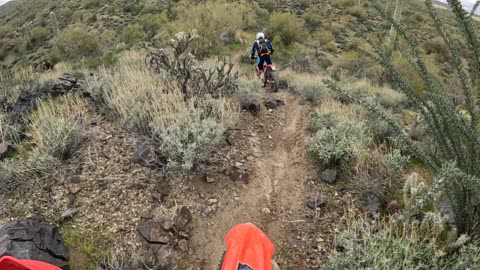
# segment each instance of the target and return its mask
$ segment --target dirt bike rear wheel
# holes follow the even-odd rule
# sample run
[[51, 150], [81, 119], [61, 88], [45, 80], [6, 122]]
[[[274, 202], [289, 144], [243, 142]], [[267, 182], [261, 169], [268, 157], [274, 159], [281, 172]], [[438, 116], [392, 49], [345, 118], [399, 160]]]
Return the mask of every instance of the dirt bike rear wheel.
[[278, 92], [279, 88], [278, 81], [278, 77], [276, 73], [277, 72], [271, 71], [270, 74], [271, 80], [273, 81], [272, 84], [272, 91], [274, 92]]

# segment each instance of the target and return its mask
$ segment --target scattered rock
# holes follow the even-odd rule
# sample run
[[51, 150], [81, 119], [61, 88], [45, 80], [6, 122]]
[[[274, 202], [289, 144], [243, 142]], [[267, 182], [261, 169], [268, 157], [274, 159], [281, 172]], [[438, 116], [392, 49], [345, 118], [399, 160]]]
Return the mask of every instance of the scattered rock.
[[378, 197], [374, 195], [371, 194], [366, 197], [367, 210], [367, 214], [373, 217], [377, 215], [379, 213], [380, 207], [380, 203]]
[[218, 200], [213, 198], [214, 199], [209, 199], [208, 201], [208, 205], [211, 205], [219, 203], [218, 202]]
[[64, 269], [68, 269], [69, 251], [58, 232], [58, 228], [48, 223], [43, 217], [38, 216], [32, 218], [19, 220], [12, 222], [0, 227], [0, 258], [7, 255], [12, 256], [20, 259], [37, 260], [43, 261]]
[[401, 205], [395, 200], [393, 201], [392, 201], [388, 204], [386, 209], [389, 214], [392, 215], [400, 212], [401, 210]]
[[140, 214], [140, 218], [144, 220], [148, 220], [153, 219], [153, 215], [151, 213], [147, 212], [143, 212], [141, 213]]
[[179, 237], [184, 239], [188, 239], [189, 237], [189, 236], [186, 232], [182, 231], [179, 231], [178, 234]]
[[179, 241], [177, 245], [178, 245], [179, 250], [185, 252], [183, 251], [188, 251], [188, 244], [187, 240], [183, 239]]
[[80, 208], [72, 208], [68, 209], [62, 213], [61, 218], [64, 220], [70, 218], [71, 218], [75, 215], [80, 211]]
[[127, 185], [127, 189], [131, 189], [132, 191], [132, 189], [141, 190], [146, 188], [146, 185], [142, 183], [138, 180], [134, 180], [136, 181], [131, 182]]
[[163, 225], [162, 222], [158, 221], [153, 221], [151, 220], [146, 222], [137, 229], [140, 234], [148, 243], [153, 244], [167, 244], [172, 240], [172, 236], [169, 232], [164, 229], [162, 225]]
[[215, 205], [210, 205], [206, 207], [202, 210], [202, 215], [203, 217], [207, 217], [213, 213], [215, 213], [217, 209], [217, 206]]
[[321, 180], [327, 183], [331, 184], [335, 184], [337, 179], [337, 170], [335, 169], [327, 169], [321, 173]]
[[146, 263], [149, 269], [176, 269], [178, 253], [171, 245], [156, 245], [151, 247], [146, 257]]
[[149, 146], [144, 143], [140, 143], [140, 144], [136, 149], [133, 155], [133, 162], [145, 167], [155, 170], [164, 168], [167, 162], [167, 158], [159, 158], [156, 154], [153, 149], [153, 147]]
[[165, 221], [162, 226], [165, 230], [170, 231], [174, 228], [174, 223], [171, 221]]
[[215, 182], [215, 178], [209, 175], [207, 175], [205, 179], [206, 183], [214, 183]]
[[183, 206], [177, 215], [174, 220], [175, 227], [177, 231], [184, 231], [188, 225], [192, 220], [192, 215], [190, 211], [187, 207]]
[[241, 103], [241, 108], [248, 111], [253, 114], [257, 116], [259, 115], [261, 106], [259, 101], [255, 99], [251, 100], [245, 101]]
[[270, 214], [271, 212], [272, 211], [268, 208], [264, 208], [263, 207], [262, 212], [266, 214]]
[[308, 199], [306, 203], [306, 204], [310, 209], [314, 210], [318, 208], [322, 208], [326, 206], [327, 204], [327, 202], [325, 198], [319, 197], [313, 197], [309, 199]]
[[249, 173], [244, 169], [243, 169], [236, 167], [232, 173], [230, 175], [230, 179], [236, 183], [247, 184], [249, 183]]
[[169, 195], [171, 191], [171, 188], [169, 182], [165, 179], [161, 179], [163, 180], [158, 181], [156, 185], [155, 186], [153, 194], [152, 192], [152, 197], [153, 197], [159, 201], [162, 202], [166, 201], [165, 200]]
[[69, 185], [68, 188], [69, 193], [74, 194], [74, 195], [78, 193], [82, 190], [82, 186], [79, 184], [76, 183]]
[[268, 97], [265, 102], [265, 106], [270, 109], [274, 109], [281, 105], [283, 105], [285, 104], [283, 100], [278, 99], [274, 97]]
[[5, 141], [0, 143], [0, 160], [2, 160], [6, 158], [12, 154], [15, 150], [15, 149], [14, 145], [10, 142], [9, 141]]

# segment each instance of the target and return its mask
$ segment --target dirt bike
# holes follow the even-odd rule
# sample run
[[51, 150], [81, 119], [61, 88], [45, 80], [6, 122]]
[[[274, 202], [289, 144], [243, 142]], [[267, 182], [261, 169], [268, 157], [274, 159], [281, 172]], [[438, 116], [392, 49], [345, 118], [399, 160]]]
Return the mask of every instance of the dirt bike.
[[272, 270], [272, 258], [274, 251], [274, 247], [267, 235], [254, 225], [251, 223], [244, 223], [236, 226], [227, 233], [225, 239], [226, 241], [227, 249], [219, 263], [218, 270]]
[[[273, 64], [268, 65], [265, 61], [264, 63], [264, 67], [261, 75], [263, 75], [263, 83], [265, 88], [268, 84], [270, 86], [272, 91], [274, 92], [278, 92], [279, 88], [278, 83], [278, 76], [276, 70], [276, 66]], [[260, 72], [258, 68], [258, 64], [255, 64], [255, 68], [258, 74]], [[257, 60], [258, 58], [253, 56], [252, 60]]]

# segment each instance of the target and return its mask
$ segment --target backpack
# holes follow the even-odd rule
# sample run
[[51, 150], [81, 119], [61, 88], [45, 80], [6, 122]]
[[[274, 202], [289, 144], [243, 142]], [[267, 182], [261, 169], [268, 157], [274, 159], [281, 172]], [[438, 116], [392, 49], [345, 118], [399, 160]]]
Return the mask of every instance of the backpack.
[[266, 55], [270, 55], [271, 52], [267, 45], [267, 44], [265, 40], [266, 39], [261, 39], [258, 41], [259, 51], [260, 56]]

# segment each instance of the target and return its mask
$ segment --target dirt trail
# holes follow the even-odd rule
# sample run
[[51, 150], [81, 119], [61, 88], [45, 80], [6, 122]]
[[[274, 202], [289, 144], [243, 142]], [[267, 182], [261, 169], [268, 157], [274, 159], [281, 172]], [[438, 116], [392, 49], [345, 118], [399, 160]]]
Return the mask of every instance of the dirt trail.
[[193, 226], [196, 232], [192, 237], [192, 245], [194, 252], [194, 256], [203, 262], [203, 269], [209, 270], [216, 269], [219, 260], [224, 250], [224, 235], [236, 224], [247, 222], [252, 222], [266, 232], [277, 248], [286, 242], [291, 225], [302, 215], [303, 203], [305, 198], [303, 182], [312, 171], [306, 158], [306, 147], [307, 105], [299, 105], [299, 99], [291, 94], [285, 92], [276, 94], [275, 96], [285, 101], [285, 105], [274, 111], [262, 114], [256, 123], [248, 123], [251, 129], [248, 141], [250, 145], [250, 159], [245, 164], [251, 174], [249, 184], [239, 187], [235, 187], [220, 194], [220, 208], [215, 215], [205, 218], [196, 220]]

